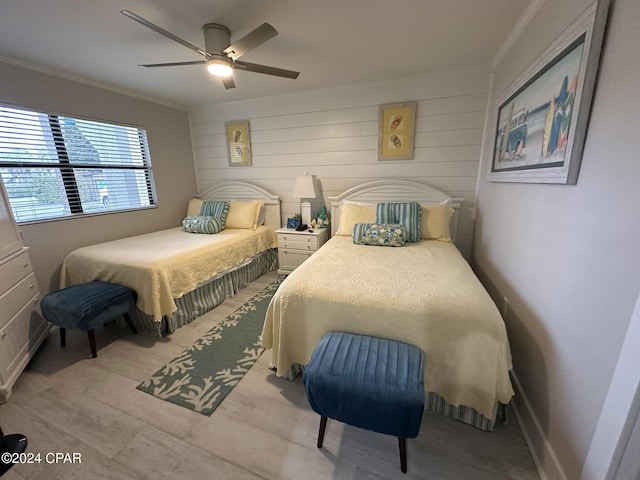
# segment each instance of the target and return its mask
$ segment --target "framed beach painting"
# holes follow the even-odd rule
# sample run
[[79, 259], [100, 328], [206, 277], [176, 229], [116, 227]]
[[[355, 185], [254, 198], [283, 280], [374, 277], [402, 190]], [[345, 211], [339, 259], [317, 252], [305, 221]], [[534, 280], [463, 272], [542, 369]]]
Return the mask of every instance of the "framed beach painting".
[[249, 120], [242, 121], [231, 121], [225, 123], [228, 158], [229, 166], [252, 166], [249, 129]]
[[492, 181], [538, 183], [575, 184], [577, 181], [586, 133], [608, 9], [610, 0], [599, 0], [586, 10], [583, 15], [564, 32], [529, 70], [525, 72], [498, 107], [493, 153], [488, 179]]
[[406, 160], [413, 159], [416, 102], [401, 103], [381, 105], [379, 108], [379, 139], [378, 160]]

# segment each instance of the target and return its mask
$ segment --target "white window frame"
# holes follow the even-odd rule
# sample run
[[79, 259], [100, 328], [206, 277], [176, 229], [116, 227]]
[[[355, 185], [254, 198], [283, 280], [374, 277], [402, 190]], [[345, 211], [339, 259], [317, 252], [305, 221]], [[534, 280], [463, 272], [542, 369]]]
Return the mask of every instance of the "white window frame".
[[[39, 223], [93, 215], [102, 215], [142, 209], [157, 208], [157, 200], [146, 130], [139, 126], [121, 124], [54, 113], [0, 103], [0, 179], [4, 184], [14, 216], [18, 224]], [[36, 198], [23, 195], [12, 195], [11, 183], [21, 181], [25, 183], [14, 183], [15, 188], [31, 189], [42, 175], [57, 186], [60, 200], [49, 208], [38, 203]], [[72, 127], [88, 132], [91, 140], [82, 134], [84, 144], [94, 152], [92, 159], [73, 152], [74, 141], [70, 133]], [[40, 159], [33, 161], [34, 152], [40, 152]], [[87, 191], [87, 184], [91, 187], [91, 203]], [[106, 189], [110, 181], [114, 188]], [[59, 181], [52, 180], [55, 175]], [[110, 196], [116, 200], [110, 202]]]

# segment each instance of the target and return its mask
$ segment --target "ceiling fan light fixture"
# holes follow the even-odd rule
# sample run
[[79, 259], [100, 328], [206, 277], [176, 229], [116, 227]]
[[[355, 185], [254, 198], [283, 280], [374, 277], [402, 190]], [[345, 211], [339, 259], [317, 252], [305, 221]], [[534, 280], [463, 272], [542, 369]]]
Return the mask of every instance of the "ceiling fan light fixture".
[[215, 76], [222, 77], [227, 77], [232, 75], [233, 70], [231, 66], [231, 62], [229, 60], [220, 58], [213, 58], [207, 61], [207, 69], [209, 73]]
[[278, 34], [277, 30], [268, 23], [264, 23], [233, 43], [230, 43], [231, 32], [226, 26], [214, 23], [207, 23], [203, 27], [205, 50], [183, 39], [128, 10], [122, 10], [121, 13], [132, 20], [197, 53], [202, 56], [204, 60], [187, 61], [139, 65], [143, 67], [168, 67], [206, 64], [208, 70], [211, 74], [220, 78], [225, 89], [236, 88], [232, 77], [233, 69], [237, 68], [244, 71], [294, 79], [298, 78], [299, 72], [237, 60], [243, 55], [266, 42]]

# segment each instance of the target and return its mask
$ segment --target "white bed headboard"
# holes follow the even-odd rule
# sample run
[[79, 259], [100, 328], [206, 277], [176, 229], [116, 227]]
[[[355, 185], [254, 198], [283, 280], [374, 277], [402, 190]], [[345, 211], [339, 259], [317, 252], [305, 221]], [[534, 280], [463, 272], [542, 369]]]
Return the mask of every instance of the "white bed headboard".
[[261, 187], [248, 182], [231, 180], [217, 183], [195, 196], [204, 200], [215, 200], [219, 201], [226, 200], [253, 200], [258, 199], [264, 201], [266, 209], [265, 226], [275, 230], [282, 227], [280, 208], [280, 200], [279, 196], [275, 195]]
[[336, 196], [328, 197], [331, 209], [331, 232], [333, 236], [339, 227], [340, 213], [340, 207], [345, 200], [356, 201], [366, 203], [395, 202], [418, 202], [423, 205], [434, 204], [448, 204], [455, 209], [451, 222], [451, 233], [453, 242], [456, 243], [459, 218], [459, 209], [463, 199], [452, 197], [441, 191], [431, 186], [410, 180], [394, 179], [378, 180], [356, 186]]

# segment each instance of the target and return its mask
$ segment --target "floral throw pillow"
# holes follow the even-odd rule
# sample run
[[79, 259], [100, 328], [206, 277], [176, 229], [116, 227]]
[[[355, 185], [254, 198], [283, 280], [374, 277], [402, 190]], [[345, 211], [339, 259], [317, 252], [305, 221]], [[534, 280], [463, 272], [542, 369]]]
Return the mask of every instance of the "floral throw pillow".
[[353, 231], [353, 240], [356, 244], [376, 246], [389, 246], [394, 247], [403, 246], [406, 241], [407, 232], [404, 226], [400, 224], [355, 224]]

